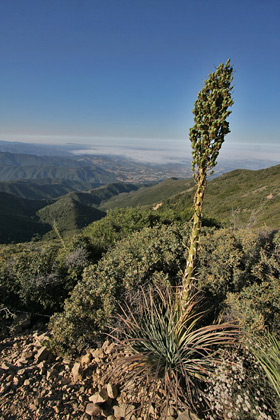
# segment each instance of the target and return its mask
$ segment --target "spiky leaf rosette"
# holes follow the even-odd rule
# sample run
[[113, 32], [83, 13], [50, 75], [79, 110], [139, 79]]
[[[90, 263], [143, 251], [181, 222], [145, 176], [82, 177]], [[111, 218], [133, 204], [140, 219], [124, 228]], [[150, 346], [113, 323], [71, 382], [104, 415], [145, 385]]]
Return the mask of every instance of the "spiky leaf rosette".
[[238, 331], [234, 325], [228, 324], [219, 324], [202, 326], [202, 320], [206, 314], [199, 311], [199, 299], [195, 296], [190, 297], [183, 312], [177, 301], [176, 291], [169, 288], [162, 289], [158, 287], [154, 290], [143, 291], [140, 300], [139, 309], [135, 314], [128, 305], [119, 317], [120, 327], [115, 329], [113, 337], [122, 337], [117, 339], [119, 346], [119, 354], [124, 356], [118, 358], [109, 374], [110, 379], [123, 384], [124, 389], [129, 388], [130, 395], [137, 399], [136, 403], [140, 403], [139, 412], [144, 418], [148, 418], [149, 406], [153, 403], [160, 419], [165, 419], [170, 405], [181, 409], [190, 408], [194, 411], [204, 410], [207, 405], [207, 398], [203, 391], [214, 361], [219, 361], [218, 350], [224, 346], [232, 345], [238, 337]]
[[192, 165], [193, 172], [196, 168], [200, 168], [205, 174], [215, 166], [219, 151], [224, 140], [225, 135], [230, 132], [228, 121], [225, 119], [232, 113], [227, 109], [234, 104], [231, 95], [232, 88], [231, 83], [233, 79], [232, 74], [233, 70], [229, 59], [225, 64], [221, 63], [217, 68], [215, 72], [211, 73], [206, 81], [204, 86], [198, 94], [198, 98], [195, 102], [193, 111], [195, 124], [190, 130], [189, 135], [193, 150], [192, 154], [193, 158]]

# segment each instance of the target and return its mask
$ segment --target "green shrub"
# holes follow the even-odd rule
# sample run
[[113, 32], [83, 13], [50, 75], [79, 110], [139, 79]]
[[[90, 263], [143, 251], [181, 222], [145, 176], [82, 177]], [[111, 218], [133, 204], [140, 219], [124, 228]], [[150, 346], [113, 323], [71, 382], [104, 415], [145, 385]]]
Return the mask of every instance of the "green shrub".
[[258, 259], [251, 266], [251, 272], [250, 281], [247, 281], [242, 289], [228, 294], [227, 298], [227, 302], [234, 314], [238, 317], [241, 324], [245, 330], [251, 334], [255, 334], [257, 331], [261, 332], [267, 327], [279, 334], [280, 318], [280, 232], [272, 232], [264, 238], [262, 236], [262, 247], [259, 248]]
[[128, 238], [121, 241], [96, 264], [85, 269], [82, 280], [78, 283], [65, 303], [64, 312], [53, 317], [51, 323], [53, 334], [53, 344], [61, 353], [66, 350], [79, 351], [85, 347], [95, 345], [98, 340], [102, 340], [109, 320], [119, 309], [119, 305], [132, 298], [140, 287], [155, 283], [177, 284], [182, 273], [181, 269], [184, 264], [185, 244], [188, 228], [180, 228], [172, 226], [160, 226], [152, 228], [145, 228], [141, 231], [135, 233]]
[[[140, 286], [155, 283], [177, 284], [181, 280], [182, 270], [184, 268], [188, 237], [188, 227], [183, 227], [180, 223], [167, 226], [157, 226], [133, 233], [115, 244], [102, 258], [97, 265], [88, 266], [84, 272], [82, 280], [78, 282], [69, 299], [66, 300], [63, 313], [55, 315], [52, 321], [55, 346], [62, 352], [66, 350], [77, 351], [102, 339], [102, 332], [106, 331], [109, 318], [115, 314], [119, 304], [131, 298], [132, 291], [136, 292]], [[201, 246], [196, 273], [196, 284], [198, 291], [203, 292], [206, 309], [213, 309], [207, 313], [209, 324], [224, 310], [231, 318], [242, 315], [246, 324], [254, 330], [258, 327], [271, 326], [274, 330], [278, 324], [280, 310], [279, 305], [280, 300], [278, 243], [279, 235], [272, 232], [258, 233], [250, 230], [238, 231], [223, 229], [204, 228], [201, 240]]]
[[181, 220], [180, 216], [178, 216], [171, 210], [166, 210], [162, 212], [158, 211], [158, 212], [151, 210], [143, 210], [138, 207], [136, 208], [130, 208], [109, 210], [106, 216], [102, 219], [91, 224], [83, 230], [83, 235], [88, 238], [91, 245], [96, 247], [103, 253], [120, 240], [128, 236], [134, 232], [139, 231], [145, 227], [153, 227], [157, 225], [168, 225], [177, 220]]
[[61, 309], [65, 299], [80, 278], [85, 266], [88, 265], [88, 257], [87, 250], [81, 247], [71, 250], [67, 250], [61, 247], [60, 243], [54, 241], [51, 243], [39, 243], [19, 244], [19, 245], [2, 249], [0, 273], [0, 302], [13, 309], [25, 310], [31, 312], [43, 312], [49, 314]]
[[[213, 305], [216, 309], [217, 314], [223, 309], [230, 308], [234, 315], [247, 313], [251, 311], [251, 317], [263, 318], [264, 322], [272, 325], [278, 322], [280, 290], [279, 279], [280, 274], [278, 248], [279, 234], [268, 232], [259, 233], [249, 229], [232, 232], [229, 228], [211, 231], [207, 230], [201, 238], [201, 246], [196, 274], [197, 284], [198, 289], [203, 292], [207, 299], [209, 305]], [[246, 322], [250, 324], [252, 320], [247, 317]]]

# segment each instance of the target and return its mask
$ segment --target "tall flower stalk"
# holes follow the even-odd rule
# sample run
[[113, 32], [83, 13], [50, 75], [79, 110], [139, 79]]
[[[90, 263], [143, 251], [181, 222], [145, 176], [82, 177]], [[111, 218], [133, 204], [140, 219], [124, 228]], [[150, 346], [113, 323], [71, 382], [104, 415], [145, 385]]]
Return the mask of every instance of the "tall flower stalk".
[[199, 242], [201, 226], [204, 194], [207, 181], [208, 174], [216, 164], [218, 155], [226, 134], [230, 133], [229, 124], [227, 118], [231, 112], [227, 109], [234, 104], [230, 93], [233, 88], [231, 84], [233, 79], [233, 69], [229, 59], [225, 64], [221, 63], [217, 68], [215, 72], [211, 73], [205, 82], [204, 86], [198, 94], [198, 98], [195, 102], [193, 111], [195, 125], [190, 129], [189, 136], [192, 146], [192, 167], [194, 178], [196, 182], [196, 192], [194, 197], [193, 212], [193, 225], [191, 233], [189, 251], [187, 256], [186, 267], [183, 277], [181, 302], [184, 306], [186, 303], [193, 275]]

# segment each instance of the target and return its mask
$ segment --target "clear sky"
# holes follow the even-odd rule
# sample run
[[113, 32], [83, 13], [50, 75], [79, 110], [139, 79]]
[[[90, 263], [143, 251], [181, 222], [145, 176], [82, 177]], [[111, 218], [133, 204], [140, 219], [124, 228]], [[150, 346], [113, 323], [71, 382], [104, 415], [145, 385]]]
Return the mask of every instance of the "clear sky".
[[228, 153], [241, 153], [262, 151], [280, 162], [280, 23], [280, 0], [274, 0], [103, 0], [0, 0], [0, 139], [47, 143], [62, 143], [71, 142], [104, 146], [126, 144], [131, 146], [152, 145], [157, 148], [164, 142], [172, 150], [172, 144], [182, 147], [187, 142], [189, 128], [193, 125], [192, 109], [197, 94], [208, 75], [216, 66], [230, 58], [235, 70], [232, 114], [230, 118], [231, 134], [227, 136], [225, 144]]

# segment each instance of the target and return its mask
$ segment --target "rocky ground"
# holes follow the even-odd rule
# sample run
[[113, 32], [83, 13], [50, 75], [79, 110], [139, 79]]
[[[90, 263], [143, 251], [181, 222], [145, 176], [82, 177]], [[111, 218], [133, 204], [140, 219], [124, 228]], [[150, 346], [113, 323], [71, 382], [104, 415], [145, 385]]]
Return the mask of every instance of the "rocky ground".
[[[4, 336], [0, 342], [0, 420], [50, 420], [54, 419], [65, 420], [75, 419], [84, 420], [99, 420], [103, 419], [112, 420], [141, 420], [145, 418], [137, 414], [137, 406], [128, 392], [120, 391], [119, 385], [104, 379], [106, 367], [110, 363], [115, 345], [107, 340], [100, 349], [89, 349], [86, 354], [75, 360], [66, 359], [53, 355], [45, 344], [49, 338], [46, 326], [42, 324], [37, 324], [32, 327], [25, 320], [20, 327]], [[187, 411], [177, 413], [175, 410], [170, 410], [167, 420], [193, 420], [198, 418]], [[157, 419], [161, 418], [151, 403], [148, 419]]]

